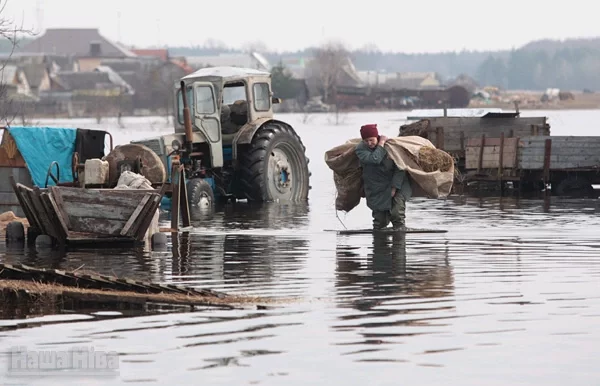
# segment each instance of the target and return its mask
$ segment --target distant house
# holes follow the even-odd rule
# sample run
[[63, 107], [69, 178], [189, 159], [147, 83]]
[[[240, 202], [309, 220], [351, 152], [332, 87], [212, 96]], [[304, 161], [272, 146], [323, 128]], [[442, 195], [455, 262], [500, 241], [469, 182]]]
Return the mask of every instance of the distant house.
[[98, 29], [78, 29], [58, 28], [56, 29], [49, 29], [40, 37], [23, 46], [18, 52], [25, 53], [30, 53], [71, 56], [76, 58], [75, 65], [72, 70], [85, 72], [91, 71], [98, 66], [103, 58], [119, 58], [136, 57], [136, 54], [116, 43], [111, 41], [100, 34]]
[[15, 64], [9, 63], [5, 63], [0, 70], [0, 86], [4, 89], [5, 95], [15, 99], [29, 99], [33, 96], [25, 71], [20, 67]]
[[405, 72], [401, 73], [397, 73], [395, 78], [389, 78], [385, 85], [397, 89], [404, 89], [417, 90], [429, 88], [437, 88], [442, 86], [442, 81], [438, 74], [433, 72]]
[[136, 55], [140, 57], [151, 57], [159, 59], [163, 61], [168, 61], [169, 59], [169, 54], [168, 49], [132, 49], [131, 51]]
[[75, 95], [100, 96], [108, 97], [131, 93], [132, 88], [115, 73], [105, 68], [102, 70], [87, 72], [61, 72], [56, 75], [55, 91], [67, 91], [71, 92]]
[[172, 96], [175, 84], [181, 78], [194, 71], [182, 61], [177, 59], [162, 60], [169, 55], [158, 54], [154, 55], [147, 53], [135, 58], [116, 58], [103, 59], [99, 68], [109, 68], [115, 72], [122, 79], [136, 91], [133, 97], [133, 103], [134, 109], [144, 110], [161, 109], [170, 108], [169, 103]]
[[443, 86], [443, 82], [439, 74], [432, 72], [410, 72], [388, 73], [384, 73], [373, 71], [361, 71], [357, 74], [363, 82], [369, 86], [387, 89], [396, 89], [417, 90], [438, 88]]
[[228, 66], [235, 67], [250, 68], [265, 71], [271, 71], [271, 65], [265, 57], [257, 52], [251, 53], [231, 53], [212, 56], [187, 56], [186, 59], [188, 65], [193, 68], [196, 69], [207, 67], [213, 67]]
[[40, 92], [47, 91], [51, 89], [51, 80], [50, 73], [45, 63], [28, 63], [30, 64], [25, 64], [21, 67], [29, 84], [30, 90], [32, 94], [39, 96]]

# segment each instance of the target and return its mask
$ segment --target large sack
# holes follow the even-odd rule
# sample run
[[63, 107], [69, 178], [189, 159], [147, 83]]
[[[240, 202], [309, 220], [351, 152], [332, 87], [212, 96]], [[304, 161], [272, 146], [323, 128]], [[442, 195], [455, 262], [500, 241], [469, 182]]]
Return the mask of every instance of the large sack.
[[362, 176], [362, 171], [358, 159], [354, 153], [354, 149], [355, 145], [351, 145], [349, 140], [346, 144], [333, 148], [325, 153], [325, 161], [329, 167], [334, 173], [334, 182], [337, 190], [337, 194], [335, 204], [337, 210], [348, 212], [359, 204], [361, 199], [364, 195]]
[[[438, 149], [427, 139], [417, 136], [390, 137], [385, 145], [388, 155], [396, 164], [399, 168], [407, 171], [412, 181], [413, 197], [446, 198], [450, 193], [454, 179], [454, 159], [447, 153]], [[348, 212], [359, 204], [360, 198], [364, 196], [362, 177], [360, 164], [354, 150], [361, 139], [351, 139], [345, 143], [330, 150], [325, 153], [325, 161], [330, 169], [334, 171], [334, 181], [338, 194], [336, 198], [336, 209]]]

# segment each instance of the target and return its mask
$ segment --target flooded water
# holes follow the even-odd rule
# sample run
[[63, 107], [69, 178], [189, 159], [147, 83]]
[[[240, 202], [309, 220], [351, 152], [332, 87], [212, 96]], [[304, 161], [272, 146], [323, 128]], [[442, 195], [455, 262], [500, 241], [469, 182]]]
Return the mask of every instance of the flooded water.
[[[329, 116], [282, 116], [296, 127], [311, 159], [312, 187], [309, 205], [273, 205], [229, 207], [194, 222], [194, 230], [171, 241], [166, 251], [124, 250], [80, 250], [46, 253], [1, 248], [0, 261], [58, 268], [84, 267], [99, 272], [280, 299], [265, 310], [207, 310], [126, 318], [108, 315], [67, 314], [22, 320], [0, 320], [0, 383], [9, 385], [120, 384], [298, 385], [325, 384], [363, 385], [367, 384], [538, 385], [600, 385], [598, 365], [600, 309], [600, 200], [588, 200], [451, 197], [446, 200], [413, 199], [408, 205], [407, 226], [449, 230], [445, 233], [377, 237], [369, 235], [341, 236], [323, 229], [362, 228], [371, 226], [371, 215], [365, 204], [336, 219], [332, 174], [323, 161], [323, 152], [357, 135], [359, 124], [377, 122], [387, 136], [396, 134], [404, 114], [345, 114], [337, 127]], [[7, 371], [13, 346], [32, 351], [63, 351], [78, 347], [119, 353], [118, 372], [104, 377], [97, 374], [73, 376], [62, 373], [17, 377]], [[550, 115], [553, 135], [593, 135], [591, 123], [600, 119], [600, 112], [526, 112], [522, 115]], [[169, 131], [158, 117], [154, 128], [140, 119], [125, 120], [126, 129], [113, 129], [116, 143]], [[97, 128], [92, 120], [68, 124]]]

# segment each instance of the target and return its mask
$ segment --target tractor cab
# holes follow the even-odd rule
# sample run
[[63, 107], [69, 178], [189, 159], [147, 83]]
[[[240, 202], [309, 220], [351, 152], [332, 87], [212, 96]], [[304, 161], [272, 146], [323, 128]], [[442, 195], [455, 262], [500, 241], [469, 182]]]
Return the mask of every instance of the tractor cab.
[[[194, 144], [204, 143], [210, 154], [209, 161], [212, 168], [221, 167], [232, 153], [232, 147], [246, 130], [241, 130], [254, 126], [258, 122], [271, 119], [273, 115], [272, 104], [279, 101], [272, 96], [270, 73], [256, 70], [231, 67], [212, 67], [199, 70], [181, 79], [185, 84], [188, 105], [190, 112], [194, 140]], [[182, 93], [180, 86], [175, 88], [175, 109], [177, 115], [174, 121], [175, 133], [185, 134]]]

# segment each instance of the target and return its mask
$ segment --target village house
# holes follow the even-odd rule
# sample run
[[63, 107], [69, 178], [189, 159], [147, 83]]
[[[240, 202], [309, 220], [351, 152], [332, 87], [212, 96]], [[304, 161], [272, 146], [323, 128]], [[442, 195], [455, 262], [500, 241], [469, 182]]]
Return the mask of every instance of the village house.
[[24, 70], [15, 63], [5, 63], [0, 74], [0, 85], [1, 83], [5, 95], [12, 98], [18, 97], [23, 98], [29, 98], [33, 97], [31, 89]]
[[72, 69], [62, 68], [64, 70], [78, 71], [85, 72], [92, 71], [100, 65], [103, 58], [132, 58], [137, 56], [134, 53], [118, 44], [109, 40], [100, 34], [98, 29], [80, 28], [55, 28], [51, 29], [47, 29], [43, 35], [27, 44], [18, 51], [23, 54], [50, 54], [75, 58]]

